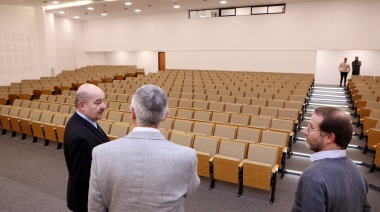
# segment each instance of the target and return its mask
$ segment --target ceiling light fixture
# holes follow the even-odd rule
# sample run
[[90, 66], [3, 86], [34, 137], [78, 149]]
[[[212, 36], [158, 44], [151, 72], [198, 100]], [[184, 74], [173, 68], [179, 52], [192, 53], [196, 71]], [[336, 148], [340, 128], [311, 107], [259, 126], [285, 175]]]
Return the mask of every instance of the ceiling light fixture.
[[220, 1], [220, 4], [226, 4], [228, 2], [226, 1]]
[[180, 8], [180, 5], [174, 5], [174, 8]]
[[130, 2], [126, 2], [125, 5], [129, 5], [128, 6], [133, 4]]
[[59, 11], [60, 14], [65, 14], [65, 11]]
[[59, 4], [59, 1], [52, 1], [52, 4]]
[[94, 10], [94, 8], [92, 7], [88, 7], [87, 10]]
[[77, 16], [74, 16], [74, 19], [79, 19], [81, 17]]
[[104, 12], [100, 15], [104, 16], [108, 16], [107, 15], [106, 11], [102, 11]]
[[45, 10], [52, 10], [57, 9], [70, 7], [79, 6], [87, 5], [92, 3], [94, 2], [90, 0], [86, 0], [84, 1], [78, 1], [72, 2], [61, 4], [58, 5], [58, 4], [47, 6], [46, 5]]
[[141, 10], [140, 9], [136, 9], [133, 11], [137, 12], [141, 12]]

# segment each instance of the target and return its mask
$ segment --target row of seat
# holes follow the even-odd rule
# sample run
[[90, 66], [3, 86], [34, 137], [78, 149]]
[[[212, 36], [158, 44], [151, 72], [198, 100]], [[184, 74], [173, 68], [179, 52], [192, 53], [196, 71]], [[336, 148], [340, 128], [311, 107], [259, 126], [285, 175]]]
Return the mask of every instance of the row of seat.
[[280, 168], [282, 178], [285, 169], [286, 149], [280, 142], [284, 142], [285, 135], [281, 133], [264, 130], [259, 132], [262, 136], [257, 143], [250, 143], [242, 141], [222, 139], [210, 136], [188, 134], [172, 131], [168, 137], [171, 142], [192, 148], [196, 150], [198, 159], [198, 175], [210, 177], [210, 189], [214, 188], [216, 180], [226, 181], [237, 184], [239, 188], [237, 195], [240, 196], [243, 190], [243, 186], [247, 186], [267, 190], [271, 192], [270, 203], [273, 203], [275, 197], [276, 179], [276, 174]]

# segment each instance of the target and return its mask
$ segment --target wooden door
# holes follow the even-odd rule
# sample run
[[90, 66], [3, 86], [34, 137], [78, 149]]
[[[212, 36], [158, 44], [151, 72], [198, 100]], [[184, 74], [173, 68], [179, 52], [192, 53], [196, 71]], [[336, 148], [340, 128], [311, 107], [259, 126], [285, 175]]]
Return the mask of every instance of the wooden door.
[[165, 71], [166, 67], [165, 60], [165, 52], [159, 52], [158, 55], [158, 61], [159, 71]]

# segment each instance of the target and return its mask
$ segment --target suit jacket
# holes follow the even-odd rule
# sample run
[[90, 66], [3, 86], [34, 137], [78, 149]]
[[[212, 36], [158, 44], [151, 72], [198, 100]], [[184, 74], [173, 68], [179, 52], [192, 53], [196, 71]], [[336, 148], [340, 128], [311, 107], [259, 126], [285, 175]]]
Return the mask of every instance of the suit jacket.
[[200, 180], [197, 174], [197, 158], [195, 150], [187, 147], [180, 146], [166, 140], [160, 132], [145, 132], [133, 131], [126, 136], [97, 147], [93, 151], [93, 158], [91, 172], [89, 194], [89, 211], [184, 211], [183, 201], [184, 197], [191, 195], [199, 187]]
[[92, 148], [109, 140], [105, 133], [101, 132], [90, 123], [75, 112], [66, 125], [64, 137], [64, 153], [69, 174], [67, 190], [67, 204], [69, 209], [75, 211], [87, 211], [89, 181], [90, 175], [92, 155]]

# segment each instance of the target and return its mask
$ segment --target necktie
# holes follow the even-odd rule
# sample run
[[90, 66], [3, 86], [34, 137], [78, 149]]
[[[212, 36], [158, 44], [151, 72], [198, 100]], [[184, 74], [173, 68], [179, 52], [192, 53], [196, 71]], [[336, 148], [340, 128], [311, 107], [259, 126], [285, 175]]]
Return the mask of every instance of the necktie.
[[97, 122], [97, 128], [100, 132], [100, 133], [104, 135], [103, 131], [102, 130], [98, 124]]

